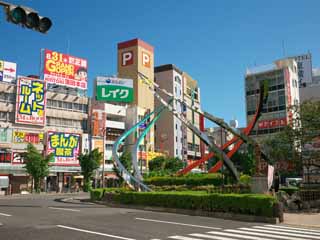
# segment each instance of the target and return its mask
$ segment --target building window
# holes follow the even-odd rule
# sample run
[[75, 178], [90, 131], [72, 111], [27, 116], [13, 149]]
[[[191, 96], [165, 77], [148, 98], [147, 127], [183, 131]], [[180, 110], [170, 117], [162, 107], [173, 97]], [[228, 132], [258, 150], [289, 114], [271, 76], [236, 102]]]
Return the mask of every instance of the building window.
[[65, 102], [57, 100], [48, 99], [47, 102], [47, 107], [50, 108], [65, 109], [67, 110], [78, 111], [86, 113], [88, 112], [88, 106], [85, 104], [73, 103], [69, 102]]
[[178, 155], [178, 149], [176, 149], [176, 155]]

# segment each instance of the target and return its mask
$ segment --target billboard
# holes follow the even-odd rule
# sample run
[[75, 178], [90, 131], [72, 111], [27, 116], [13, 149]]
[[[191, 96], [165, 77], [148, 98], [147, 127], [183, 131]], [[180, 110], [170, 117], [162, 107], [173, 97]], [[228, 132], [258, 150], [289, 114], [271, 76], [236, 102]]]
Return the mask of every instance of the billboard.
[[79, 166], [79, 162], [78, 159], [77, 159], [80, 153], [80, 134], [72, 133], [59, 132], [55, 132], [49, 131], [47, 135], [48, 136], [47, 145], [47, 154], [53, 153], [54, 157], [52, 161], [49, 163], [52, 165], [68, 165]]
[[7, 82], [11, 82], [15, 80], [16, 78], [16, 67], [17, 69], [16, 63], [9, 62], [1, 60], [0, 61], [0, 81]]
[[28, 144], [26, 143], [38, 144], [43, 143], [43, 133], [34, 133], [22, 131], [15, 130], [13, 133], [13, 143], [18, 144]]
[[99, 77], [97, 78], [96, 87], [96, 99], [100, 101], [121, 102], [126, 102], [128, 103], [133, 101], [133, 95], [134, 97], [133, 88], [133, 80], [131, 79], [125, 79], [113, 77]]
[[18, 80], [17, 89], [16, 112], [15, 122], [18, 123], [25, 124], [38, 125], [43, 126], [45, 123], [46, 94], [45, 87], [45, 82], [41, 80], [24, 77], [19, 77]]
[[311, 83], [312, 81], [312, 64], [311, 59], [312, 57], [310, 53], [308, 54], [306, 54], [293, 57], [297, 63], [298, 70], [299, 86], [302, 87], [304, 83]]
[[287, 119], [285, 118], [282, 118], [278, 119], [262, 120], [258, 122], [258, 128], [261, 129], [265, 129], [278, 127], [282, 127], [287, 125]]
[[13, 152], [12, 155], [12, 164], [24, 164], [25, 162], [24, 158], [22, 157], [22, 153], [20, 152]]
[[44, 80], [50, 83], [59, 85], [63, 85], [76, 88], [87, 89], [87, 61], [88, 60], [53, 51], [45, 49], [44, 52]]

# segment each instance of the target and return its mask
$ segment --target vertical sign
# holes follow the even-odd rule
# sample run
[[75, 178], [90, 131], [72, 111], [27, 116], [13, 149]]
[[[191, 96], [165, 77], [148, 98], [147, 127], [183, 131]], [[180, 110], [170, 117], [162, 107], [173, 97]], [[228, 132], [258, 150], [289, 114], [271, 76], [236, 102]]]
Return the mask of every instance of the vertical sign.
[[68, 165], [79, 166], [78, 155], [79, 157], [80, 151], [80, 134], [72, 133], [57, 132], [53, 132], [49, 131], [48, 133], [47, 148], [47, 154], [49, 154], [53, 153], [54, 157], [54, 158], [50, 164], [55, 165]]
[[312, 71], [311, 54], [309, 53], [310, 54], [306, 54], [293, 57], [297, 63], [298, 69], [299, 86], [301, 87], [306, 83], [311, 83], [312, 81]]
[[44, 126], [45, 122], [46, 93], [45, 88], [45, 82], [40, 80], [24, 77], [19, 77], [18, 80], [17, 90], [16, 113], [15, 121], [16, 123], [36, 125]]
[[44, 80], [50, 83], [83, 89], [87, 89], [87, 61], [88, 60], [53, 51], [45, 49], [44, 55], [45, 53], [44, 60]]

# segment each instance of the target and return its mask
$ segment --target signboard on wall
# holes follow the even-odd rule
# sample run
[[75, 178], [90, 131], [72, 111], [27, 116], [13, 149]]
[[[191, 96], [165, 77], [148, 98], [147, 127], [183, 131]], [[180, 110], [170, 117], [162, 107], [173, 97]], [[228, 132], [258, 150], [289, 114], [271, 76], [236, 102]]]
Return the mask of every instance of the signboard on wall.
[[15, 122], [18, 123], [25, 124], [38, 125], [43, 126], [45, 123], [46, 94], [45, 87], [45, 82], [38, 79], [34, 79], [25, 77], [19, 77], [18, 80], [17, 89], [16, 112]]
[[96, 85], [96, 99], [100, 101], [113, 102], [132, 102], [133, 100], [134, 95], [133, 88], [133, 80], [131, 79], [127, 79], [112, 77], [98, 77]]
[[24, 164], [25, 162], [24, 158], [22, 157], [22, 153], [20, 152], [13, 152], [12, 155], [12, 164]]
[[102, 139], [94, 139], [93, 142], [93, 149], [98, 148], [99, 152], [102, 153], [104, 152], [103, 141]]
[[52, 165], [68, 165], [79, 166], [79, 163], [78, 159], [77, 159], [80, 153], [80, 134], [72, 133], [57, 132], [53, 132], [49, 131], [47, 135], [48, 135], [47, 144], [47, 154], [53, 153], [54, 157], [52, 161], [49, 163]]
[[310, 53], [308, 54], [306, 54], [293, 57], [297, 63], [298, 70], [299, 86], [302, 87], [303, 85], [303, 83], [311, 83], [312, 81], [312, 64], [311, 59], [312, 57]]
[[258, 122], [258, 128], [261, 129], [265, 129], [279, 127], [285, 126], [287, 125], [287, 121], [286, 118], [282, 118], [278, 119], [262, 120]]
[[44, 52], [44, 80], [50, 83], [72, 87], [76, 88], [87, 89], [87, 61], [88, 60], [53, 51], [45, 49]]
[[28, 143], [37, 144], [43, 143], [43, 133], [34, 133], [22, 131], [15, 130], [13, 133], [13, 143], [18, 144], [24, 144]]
[[11, 82], [15, 80], [16, 78], [16, 70], [17, 66], [16, 63], [9, 62], [1, 60], [0, 61], [0, 83], [1, 81], [6, 82]]

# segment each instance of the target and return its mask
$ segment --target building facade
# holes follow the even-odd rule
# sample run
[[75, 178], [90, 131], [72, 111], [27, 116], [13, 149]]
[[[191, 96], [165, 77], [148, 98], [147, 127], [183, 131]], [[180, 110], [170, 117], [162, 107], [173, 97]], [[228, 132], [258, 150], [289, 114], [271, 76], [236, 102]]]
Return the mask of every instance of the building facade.
[[[181, 121], [171, 113], [165, 109], [155, 126], [155, 143], [156, 151], [161, 152], [169, 156], [176, 157], [182, 160], [184, 155], [183, 148], [184, 137], [183, 134], [183, 127]], [[179, 99], [181, 102], [183, 99], [183, 72], [175, 66], [171, 64], [164, 65], [155, 67], [155, 82], [163, 89], [173, 94], [175, 98]], [[182, 107], [180, 101], [173, 101], [171, 104], [176, 111], [181, 114], [182, 112]], [[155, 109], [157, 109], [163, 105], [155, 97]], [[160, 92], [158, 93], [168, 102], [170, 101], [169, 97], [164, 94]]]
[[[50, 171], [42, 190], [55, 191], [62, 191], [66, 188], [70, 188], [71, 182], [73, 177], [77, 178], [80, 173], [80, 167], [77, 158], [79, 153], [89, 149], [88, 142], [88, 98], [84, 96], [79, 96], [76, 90], [66, 88], [62, 86], [55, 86], [48, 84], [43, 93], [46, 98], [43, 111], [44, 125], [38, 125], [18, 122], [19, 111], [22, 112], [22, 106], [19, 110], [19, 104], [18, 100], [23, 94], [23, 90], [17, 95], [17, 83], [13, 81], [10, 83], [0, 82], [0, 116], [1, 136], [0, 147], [1, 151], [0, 156], [0, 175], [7, 176], [9, 179], [10, 188], [5, 189], [11, 193], [19, 193], [30, 186], [29, 178], [24, 168], [24, 161], [21, 154], [26, 151], [28, 143], [32, 143], [39, 151], [46, 155], [53, 151], [57, 151], [53, 159], [50, 163]], [[53, 140], [57, 140], [57, 138], [64, 141], [65, 148], [70, 150], [70, 152], [64, 152], [59, 155], [60, 148], [53, 149]], [[71, 144], [70, 139], [73, 140], [72, 146], [68, 146]]]

